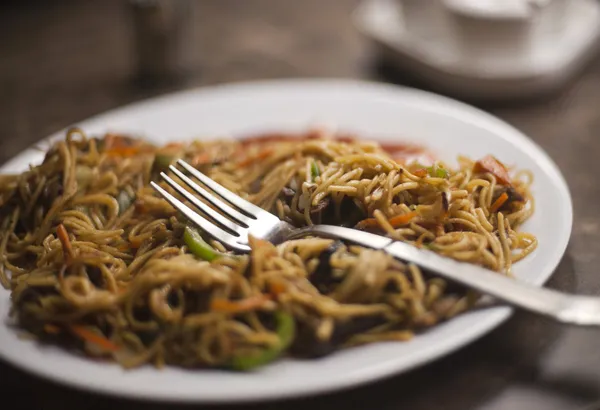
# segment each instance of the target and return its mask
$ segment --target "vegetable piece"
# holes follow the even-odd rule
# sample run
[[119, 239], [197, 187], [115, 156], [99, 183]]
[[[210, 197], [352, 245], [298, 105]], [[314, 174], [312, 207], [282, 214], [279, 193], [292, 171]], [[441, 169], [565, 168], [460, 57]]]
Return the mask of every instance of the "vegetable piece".
[[290, 199], [294, 197], [296, 192], [295, 190], [286, 186], [285, 185], [282, 189], [282, 194], [284, 198], [288, 198]]
[[211, 157], [207, 152], [203, 152], [193, 157], [190, 163], [193, 167], [198, 167], [203, 165], [210, 164], [212, 161]]
[[170, 164], [173, 162], [182, 154], [183, 144], [173, 142], [175, 143], [170, 143], [162, 147], [156, 151], [153, 163], [153, 170], [158, 171], [166, 171]]
[[488, 172], [495, 176], [498, 183], [502, 185], [511, 185], [510, 181], [510, 177], [506, 168], [501, 162], [491, 155], [488, 155], [483, 158], [475, 163], [473, 170], [473, 172], [478, 173], [483, 173]]
[[256, 354], [250, 355], [238, 355], [233, 357], [231, 363], [231, 367], [236, 370], [247, 371], [264, 365], [274, 360], [282, 354], [291, 344], [294, 338], [296, 331], [295, 321], [291, 315], [282, 311], [278, 311], [275, 315], [277, 329], [275, 329], [280, 342], [275, 346], [266, 349]]
[[265, 295], [258, 295], [256, 296], [252, 296], [244, 299], [233, 301], [226, 299], [216, 298], [212, 300], [210, 306], [211, 310], [226, 313], [231, 313], [235, 314], [249, 311], [254, 310], [262, 306], [269, 298]]
[[132, 138], [124, 135], [113, 133], [106, 133], [104, 140], [104, 147], [108, 150], [116, 148], [123, 148], [130, 147], [135, 144], [140, 142]]
[[395, 228], [404, 225], [408, 223], [417, 216], [417, 213], [413, 211], [414, 212], [409, 212], [405, 214], [396, 216], [389, 219], [389, 223]]
[[120, 215], [126, 210], [130, 207], [131, 207], [134, 201], [135, 197], [129, 194], [130, 193], [126, 190], [121, 190], [123, 191], [120, 191], [116, 198], [117, 201], [119, 206], [119, 215]]
[[448, 195], [446, 192], [442, 192], [441, 195], [441, 207], [440, 212], [438, 216], [438, 221], [446, 219], [448, 217], [449, 209], [449, 202]]
[[504, 186], [500, 187], [494, 200], [492, 203], [499, 198], [503, 193], [507, 193], [508, 199], [497, 209], [500, 210], [507, 207], [507, 206], [511, 206], [515, 209], [521, 209], [524, 205], [526, 201], [524, 196], [520, 193], [512, 186]]
[[426, 168], [422, 168], [418, 169], [411, 173], [416, 176], [422, 178], [426, 177], [428, 174], [428, 172]]
[[442, 204], [443, 212], [447, 213], [449, 210], [449, 202], [448, 195], [446, 192], [442, 192], [441, 195]]
[[163, 171], [167, 169], [168, 169], [169, 165], [174, 161], [175, 157], [174, 155], [165, 153], [157, 153], [155, 156], [153, 164], [153, 169], [157, 170], [158, 171]]
[[318, 202], [316, 206], [311, 207], [310, 211], [311, 215], [315, 215], [320, 213], [328, 207], [331, 203], [331, 201], [330, 197], [326, 197], [324, 198]]
[[103, 336], [99, 335], [96, 333], [83, 326], [77, 325], [73, 325], [69, 327], [72, 332], [77, 336], [86, 342], [92, 343], [104, 349], [104, 350], [113, 352], [119, 350], [119, 347], [109, 340]]
[[286, 288], [286, 285], [281, 281], [276, 280], [278, 281], [273, 281], [269, 283], [269, 290], [271, 294], [275, 297], [285, 292]]
[[192, 227], [186, 226], [184, 233], [184, 241], [187, 246], [192, 253], [196, 256], [202, 259], [207, 261], [211, 261], [215, 259], [221, 255], [216, 251], [207, 243], [203, 239], [198, 231]]
[[[406, 224], [417, 216], [417, 212], [413, 211], [405, 214], [399, 215], [391, 218], [387, 221], [395, 228]], [[354, 227], [358, 229], [375, 228], [379, 226], [379, 223], [376, 218], [369, 218], [359, 222], [359, 223]]]
[[311, 163], [310, 169], [311, 177], [311, 181], [314, 182], [317, 177], [320, 176], [320, 170], [317, 163], [313, 160]]
[[68, 264], [72, 261], [73, 256], [73, 252], [72, 245], [69, 238], [67, 231], [63, 224], [59, 224], [56, 230], [57, 232], [57, 236], [62, 245], [65, 263]]
[[341, 277], [336, 277], [332, 275], [332, 268], [330, 262], [331, 257], [339, 248], [343, 246], [343, 242], [336, 240], [326, 249], [320, 253], [318, 265], [309, 277], [310, 282], [314, 286], [323, 294], [327, 294], [331, 292], [335, 286], [339, 284], [344, 279]]
[[497, 198], [491, 206], [490, 211], [490, 212], [494, 213], [498, 211], [504, 204], [509, 198], [508, 193], [504, 192]]
[[516, 189], [512, 187], [508, 187], [505, 192], [507, 193], [510, 202], [525, 202], [525, 199], [523, 195], [519, 193]]
[[270, 148], [267, 148], [255, 155], [247, 158], [237, 163], [237, 167], [242, 168], [246, 167], [258, 161], [264, 160], [273, 154], [274, 150]]
[[526, 201], [525, 197], [512, 186], [508, 186], [500, 189], [498, 193], [498, 198], [502, 193], [506, 193], [508, 196], [508, 200], [498, 208], [498, 210], [507, 209], [511, 209], [514, 211], [522, 209], [525, 205]]
[[439, 167], [436, 165], [429, 167], [426, 168], [429, 175], [430, 176], [436, 178], [448, 178], [449, 174], [449, 173], [446, 169]]
[[339, 225], [343, 227], [352, 227], [363, 218], [364, 212], [356, 200], [349, 197], [344, 197], [340, 205], [338, 214], [335, 211], [335, 207], [332, 207], [334, 211], [331, 216], [325, 215], [323, 219], [323, 223], [331, 223]]

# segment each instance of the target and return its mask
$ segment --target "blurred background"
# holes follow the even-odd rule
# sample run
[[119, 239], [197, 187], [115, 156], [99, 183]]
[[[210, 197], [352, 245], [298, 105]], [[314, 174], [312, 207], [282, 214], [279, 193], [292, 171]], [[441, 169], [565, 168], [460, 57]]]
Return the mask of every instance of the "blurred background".
[[[458, 23], [461, 35], [451, 38], [428, 7], [441, 0], [406, 0], [402, 3], [411, 10], [402, 27], [395, 13], [401, 0], [273, 0], [3, 0], [0, 5], [0, 163], [53, 132], [88, 117], [128, 103], [182, 89], [230, 82], [295, 77], [327, 77], [360, 79], [413, 86], [443, 93], [469, 102], [500, 117], [529, 135], [549, 153], [564, 173], [573, 193], [575, 221], [570, 249], [549, 286], [573, 292], [600, 294], [600, 279], [597, 274], [600, 243], [600, 215], [594, 198], [600, 199], [600, 188], [593, 167], [600, 153], [600, 60], [596, 55], [597, 13], [582, 13], [574, 27], [589, 28], [588, 32], [574, 30], [570, 38], [559, 30], [562, 19], [547, 23], [537, 34], [546, 47], [531, 55], [530, 38], [523, 35], [522, 12], [518, 5], [500, 12], [510, 23], [486, 37], [481, 30], [497, 28], [492, 18], [474, 23], [472, 14], [478, 12], [470, 1], [450, 2], [463, 8]], [[568, 329], [521, 313], [474, 345], [411, 374], [345, 394], [302, 402], [299, 407], [326, 408], [357, 405], [361, 408], [395, 408], [428, 409], [435, 404], [446, 409], [576, 409], [600, 397], [600, 363], [596, 340], [581, 329]], [[100, 408], [114, 404], [46, 384], [0, 363], [0, 392], [18, 392], [26, 408]], [[409, 25], [422, 35], [415, 41], [401, 37]], [[550, 1], [524, 1], [539, 9]], [[436, 385], [436, 398], [430, 395], [430, 385]], [[397, 393], [397, 385], [405, 386], [401, 398]], [[554, 18], [569, 14], [559, 8]], [[561, 4], [574, 3], [580, 0], [560, 0]], [[475, 0], [482, 4], [493, 4], [491, 0]], [[448, 75], [452, 68], [464, 74]], [[462, 47], [451, 41], [462, 38]], [[502, 51], [489, 56], [488, 50]]]
[[[362, 10], [369, 1], [351, 0], [108, 0], [98, 1], [64, 0], [5, 0], [0, 3], [0, 86], [2, 96], [0, 118], [0, 163], [31, 143], [63, 127], [92, 115], [127, 103], [180, 89], [227, 82], [290, 77], [325, 77], [356, 78], [397, 83], [445, 92], [444, 88], [438, 90], [435, 73], [423, 80], [431, 66], [410, 66], [410, 55], [394, 52], [394, 45], [378, 37], [377, 29], [395, 17], [383, 7], [372, 12]], [[581, 126], [580, 117], [588, 115], [600, 93], [597, 70], [599, 63], [586, 51], [586, 64], [568, 79], [568, 83], [550, 96], [537, 97], [534, 105], [529, 102], [525, 121], [520, 107], [529, 99], [527, 94], [498, 103], [473, 77], [449, 78], [459, 90], [485, 90], [473, 102], [525, 128], [542, 131], [547, 118], [543, 115], [555, 116], [553, 110], [562, 110], [563, 121], [571, 122], [570, 115]], [[477, 65], [444, 42], [450, 36], [435, 29], [441, 26], [429, 12], [420, 12], [440, 0], [417, 1], [403, 0], [411, 14], [406, 17], [406, 26], [415, 28], [426, 41], [407, 43], [419, 52], [426, 53], [430, 44], [445, 49], [450, 57], [468, 67]], [[517, 75], [510, 71], [516, 64], [499, 53], [492, 67], [508, 65], [509, 72], [497, 75]], [[512, 51], [521, 48], [526, 40], [512, 37], [507, 44]], [[472, 100], [472, 93], [450, 93], [454, 97]], [[383, 0], [378, 2], [399, 4], [402, 0]], [[469, 38], [479, 39], [478, 31], [471, 31]], [[473, 51], [472, 41], [463, 47]], [[509, 34], [516, 31], [508, 26]], [[482, 48], [490, 47], [480, 41]]]
[[[120, 105], [166, 92], [190, 87], [236, 81], [303, 76], [359, 77], [369, 71], [369, 50], [364, 46], [349, 17], [357, 2], [352, 0], [323, 1], [319, 0], [258, 0], [142, 1], [114, 0], [92, 1], [70, 0], [9, 0], [0, 3], [0, 84], [3, 110], [0, 114], [1, 146], [0, 161], [4, 161], [30, 143], [75, 121]], [[183, 71], [174, 76], [168, 74], [146, 81], [138, 76], [139, 71], [159, 72], [163, 53], [175, 54], [173, 65]], [[143, 47], [136, 42], [137, 38], [156, 49], [148, 51], [148, 57], [139, 57]], [[182, 26], [178, 33], [168, 22], [170, 17]], [[184, 50], [179, 53], [172, 51], [175, 47], [167, 43], [169, 39]], [[150, 67], [146, 59], [155, 60], [156, 67]], [[182, 16], [170, 16], [180, 11], [180, 7], [185, 9]], [[153, 3], [159, 9], [153, 17]], [[179, 41], [172, 38], [178, 35], [184, 38]]]

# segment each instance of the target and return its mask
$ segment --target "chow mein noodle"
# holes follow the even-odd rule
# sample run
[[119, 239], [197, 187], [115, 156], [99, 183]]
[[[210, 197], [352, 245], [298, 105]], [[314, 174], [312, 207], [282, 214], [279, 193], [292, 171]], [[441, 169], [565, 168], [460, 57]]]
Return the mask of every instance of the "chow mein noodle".
[[42, 163], [20, 174], [0, 176], [0, 281], [11, 293], [11, 316], [19, 327], [43, 342], [52, 343], [73, 351], [112, 360], [127, 368], [148, 364], [251, 370], [284, 356], [315, 358], [358, 344], [409, 340], [413, 334], [470, 309], [479, 295], [377, 251], [315, 236], [276, 245], [251, 237], [251, 254], [237, 255], [198, 231], [148, 185], [180, 157], [232, 191], [298, 227], [318, 223], [346, 226], [384, 235], [510, 276], [511, 266], [531, 253], [537, 245], [535, 236], [517, 230], [534, 212], [530, 172], [509, 169], [491, 154], [476, 161], [460, 156], [456, 169], [438, 161], [423, 164], [408, 158], [419, 150], [409, 146], [388, 146], [347, 136], [312, 131], [302, 135], [268, 134], [242, 140], [198, 141], [157, 146], [138, 138], [113, 133], [92, 138], [76, 127], [49, 148]]

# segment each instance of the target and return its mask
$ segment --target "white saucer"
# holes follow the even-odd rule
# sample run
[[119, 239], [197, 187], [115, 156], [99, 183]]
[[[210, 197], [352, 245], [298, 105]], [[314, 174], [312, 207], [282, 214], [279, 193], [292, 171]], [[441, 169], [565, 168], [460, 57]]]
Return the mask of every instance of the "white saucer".
[[[438, 91], [464, 98], [483, 99], [508, 99], [534, 96], [557, 90], [578, 72], [594, 55], [600, 34], [600, 5], [597, 1], [581, 0], [569, 0], [564, 7], [561, 27], [534, 37], [529, 42], [520, 40], [502, 49], [495, 45], [473, 39], [476, 30], [461, 38], [432, 19], [430, 13], [414, 13], [406, 20], [398, 0], [365, 0], [355, 11], [354, 20], [358, 29], [380, 49], [384, 58], [393, 65], [421, 78]], [[473, 46], [478, 45], [483, 52], [473, 52]], [[463, 22], [459, 22], [460, 30], [465, 33]], [[461, 44], [468, 41], [469, 45]]]

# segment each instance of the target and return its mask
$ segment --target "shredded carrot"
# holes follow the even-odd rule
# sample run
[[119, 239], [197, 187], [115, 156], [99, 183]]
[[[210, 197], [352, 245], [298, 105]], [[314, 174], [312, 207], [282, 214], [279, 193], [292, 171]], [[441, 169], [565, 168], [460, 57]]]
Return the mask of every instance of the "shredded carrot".
[[414, 171], [413, 174], [414, 175], [418, 177], [423, 178], [427, 176], [428, 175], [428, 171], [424, 168], [421, 168]]
[[227, 313], [240, 313], [249, 311], [254, 310], [262, 306], [269, 298], [265, 295], [260, 295], [258, 296], [249, 297], [245, 299], [237, 301], [231, 301], [226, 299], [222, 299], [216, 298], [211, 301], [211, 310]]
[[[416, 212], [413, 211], [411, 212], [393, 217], [388, 220], [391, 225], [395, 228], [406, 224], [418, 215]], [[376, 218], [368, 218], [361, 221], [356, 224], [355, 228], [364, 230], [370, 228], [375, 228], [379, 227], [379, 223]]]
[[281, 294], [285, 292], [286, 288], [285, 284], [283, 282], [279, 281], [271, 281], [269, 285], [269, 289], [271, 294], [272, 294], [276, 297]]
[[265, 159], [269, 157], [274, 151], [273, 149], [269, 148], [260, 152], [254, 156], [249, 157], [237, 163], [237, 166], [240, 168], [246, 167], [251, 164]]
[[505, 192], [504, 192], [497, 198], [491, 206], [490, 211], [493, 213], [497, 212], [508, 199], [509, 198], [507, 193]]
[[389, 219], [389, 223], [395, 228], [406, 224], [416, 217], [418, 214], [414, 211], [405, 214], [396, 216]]
[[139, 141], [130, 139], [121, 135], [109, 133], [105, 138], [105, 153], [110, 156], [117, 157], [130, 157], [145, 152], [150, 152], [150, 148], [142, 146]]
[[129, 146], [131, 141], [125, 137], [121, 135], [113, 133], [108, 133], [105, 137], [105, 144], [107, 149], [109, 149]]
[[97, 345], [108, 351], [115, 351], [119, 350], [119, 347], [105, 337], [99, 335], [83, 326], [75, 325], [71, 325], [70, 330], [76, 335], [83, 340]]
[[72, 245], [69, 238], [67, 231], [63, 224], [59, 224], [57, 228], [57, 234], [58, 238], [62, 245], [65, 263], [69, 265], [72, 260], [73, 256], [73, 252]]
[[211, 156], [206, 153], [201, 153], [197, 155], [191, 160], [191, 165], [195, 167], [206, 164], [210, 163], [212, 159]]
[[60, 328], [55, 325], [51, 324], [46, 324], [45, 323], [44, 328], [45, 333], [52, 334], [56, 334], [60, 333]]

